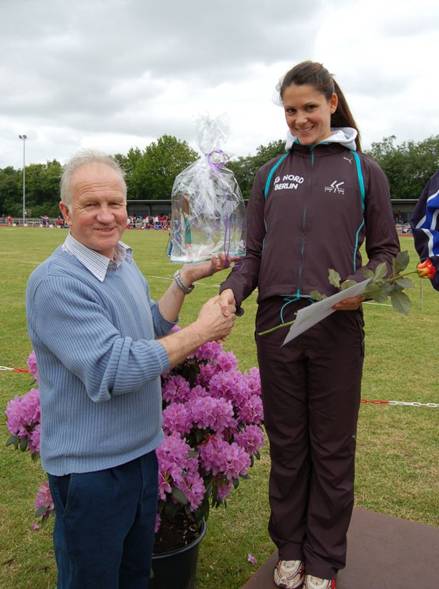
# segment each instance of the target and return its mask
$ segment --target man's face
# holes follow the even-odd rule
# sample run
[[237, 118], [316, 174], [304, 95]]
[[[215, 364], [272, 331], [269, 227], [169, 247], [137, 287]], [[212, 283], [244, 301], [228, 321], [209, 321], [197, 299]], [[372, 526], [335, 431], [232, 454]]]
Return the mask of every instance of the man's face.
[[126, 200], [123, 180], [116, 171], [104, 164], [95, 162], [81, 166], [74, 173], [71, 179], [72, 204], [70, 212], [64, 203], [60, 202], [60, 209], [69, 225], [72, 236], [84, 245], [107, 257], [112, 258], [117, 244], [126, 228], [127, 222]]

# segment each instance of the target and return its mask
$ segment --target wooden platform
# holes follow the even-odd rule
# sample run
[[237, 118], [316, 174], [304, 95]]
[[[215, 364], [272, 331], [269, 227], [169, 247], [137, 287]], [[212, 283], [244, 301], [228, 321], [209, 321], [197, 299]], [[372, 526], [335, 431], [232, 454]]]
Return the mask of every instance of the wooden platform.
[[[387, 516], [362, 509], [355, 509], [348, 535], [347, 567], [339, 573], [337, 580], [337, 589], [439, 589], [439, 528], [420, 524]], [[273, 570], [278, 556], [274, 554], [251, 578], [242, 589], [276, 589], [272, 579]]]

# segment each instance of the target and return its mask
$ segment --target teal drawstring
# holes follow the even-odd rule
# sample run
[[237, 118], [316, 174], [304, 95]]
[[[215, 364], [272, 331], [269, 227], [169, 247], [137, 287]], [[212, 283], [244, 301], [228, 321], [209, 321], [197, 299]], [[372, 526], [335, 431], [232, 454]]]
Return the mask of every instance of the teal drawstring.
[[288, 295], [283, 297], [284, 304], [282, 306], [280, 310], [280, 319], [281, 323], [285, 323], [284, 318], [284, 311], [286, 307], [290, 304], [294, 302], [296, 302], [302, 299], [308, 299], [308, 303], [311, 304], [313, 301], [312, 297], [308, 295], [303, 295], [300, 290], [301, 289], [297, 289], [296, 293], [293, 295]]
[[284, 309], [291, 303], [296, 301], [300, 299], [295, 295], [293, 296], [287, 296], [283, 297], [284, 304], [283, 305], [280, 310], [280, 321], [281, 323], [285, 323], [283, 313], [284, 313]]

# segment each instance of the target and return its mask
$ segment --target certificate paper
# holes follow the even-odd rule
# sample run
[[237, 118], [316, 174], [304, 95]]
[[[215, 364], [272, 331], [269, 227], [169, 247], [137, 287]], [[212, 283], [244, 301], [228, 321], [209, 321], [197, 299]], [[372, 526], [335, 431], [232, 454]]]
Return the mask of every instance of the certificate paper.
[[333, 306], [337, 303], [345, 299], [361, 295], [365, 290], [370, 278], [324, 299], [299, 310], [297, 313], [295, 321], [291, 326], [287, 335], [282, 345], [286, 344], [334, 312]]

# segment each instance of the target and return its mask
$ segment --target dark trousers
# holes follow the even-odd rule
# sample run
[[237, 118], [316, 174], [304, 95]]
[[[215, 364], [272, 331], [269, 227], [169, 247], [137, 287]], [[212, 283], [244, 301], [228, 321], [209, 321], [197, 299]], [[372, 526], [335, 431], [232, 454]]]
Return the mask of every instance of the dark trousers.
[[155, 451], [121, 466], [100, 471], [62, 476], [49, 475], [49, 483], [55, 506], [56, 518], [54, 532], [54, 542], [58, 573], [57, 589], [147, 589], [149, 581], [157, 503], [158, 471]]
[[[288, 329], [281, 329], [265, 336], [256, 336], [259, 363], [261, 374], [265, 424], [270, 444], [271, 464], [269, 491], [271, 513], [269, 525], [270, 535], [279, 550], [279, 558], [285, 560], [304, 559], [307, 573], [328, 579], [345, 566], [346, 552], [346, 536], [353, 508], [353, 501], [356, 431], [360, 398], [360, 389], [364, 350], [362, 312], [338, 312], [333, 314], [285, 346], [280, 347]], [[261, 303], [257, 313], [256, 332], [279, 324], [279, 313], [283, 299], [275, 298]], [[286, 310], [285, 321], [291, 320], [294, 312], [307, 303], [290, 303]]]

